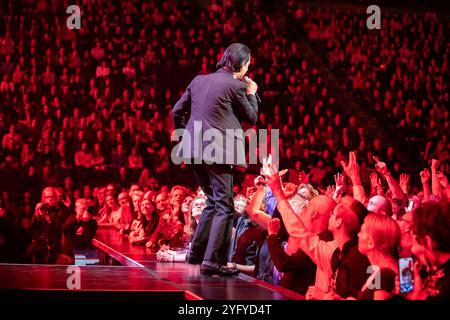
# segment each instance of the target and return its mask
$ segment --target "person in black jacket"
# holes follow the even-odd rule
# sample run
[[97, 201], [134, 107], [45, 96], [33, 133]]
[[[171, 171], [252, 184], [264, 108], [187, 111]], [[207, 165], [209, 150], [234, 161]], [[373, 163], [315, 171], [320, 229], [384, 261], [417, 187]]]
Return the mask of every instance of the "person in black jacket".
[[60, 259], [60, 263], [74, 263], [75, 250], [83, 250], [90, 249], [92, 245], [92, 239], [94, 238], [98, 225], [96, 220], [91, 217], [95, 214], [95, 207], [87, 205], [87, 200], [82, 198], [76, 201], [75, 206], [75, 210], [76, 214], [69, 215], [61, 228], [63, 235], [62, 248], [61, 252], [64, 256], [65, 260]]
[[96, 209], [92, 206], [88, 206], [83, 213], [77, 211], [77, 215], [78, 227], [75, 236], [75, 250], [86, 250], [92, 248], [92, 241], [95, 236], [98, 226], [97, 221], [93, 217], [93, 211]]
[[233, 43], [225, 51], [217, 66], [218, 70], [214, 73], [207, 75], [200, 75], [194, 78], [179, 101], [174, 106], [172, 115], [174, 123], [176, 129], [183, 129], [182, 139], [174, 153], [178, 156], [171, 159], [179, 164], [183, 161], [190, 164], [194, 163], [193, 170], [199, 184], [207, 197], [207, 205], [202, 214], [193, 239], [187, 261], [194, 264], [202, 264], [201, 273], [206, 274], [233, 275], [237, 274], [236, 270], [225, 267], [227, 263], [227, 253], [231, 235], [234, 211], [232, 186], [233, 187], [232, 165], [246, 167], [244, 135], [240, 122], [245, 121], [255, 124], [258, 117], [258, 109], [256, 97], [257, 85], [250, 79], [243, 81], [251, 60], [250, 49], [245, 45], [238, 43]]
[[62, 236], [60, 220], [55, 211], [55, 208], [46, 203], [38, 203], [36, 206], [35, 213], [33, 217], [28, 230], [31, 242], [27, 250], [27, 254], [33, 263], [44, 264], [51, 264], [56, 263], [61, 252], [62, 242]]

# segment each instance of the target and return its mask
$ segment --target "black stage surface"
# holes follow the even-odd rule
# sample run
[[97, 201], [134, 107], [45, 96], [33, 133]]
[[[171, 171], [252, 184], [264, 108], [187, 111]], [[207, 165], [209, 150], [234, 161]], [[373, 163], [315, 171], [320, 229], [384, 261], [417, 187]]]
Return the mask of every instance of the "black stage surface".
[[46, 296], [57, 296], [62, 299], [67, 295], [72, 295], [82, 299], [93, 299], [97, 296], [111, 295], [112, 302], [115, 298], [120, 299], [120, 294], [128, 299], [173, 300], [285, 300], [304, 299], [294, 292], [262, 282], [244, 274], [232, 278], [204, 276], [200, 274], [200, 266], [183, 263], [177, 263], [157, 262], [155, 253], [142, 246], [132, 246], [123, 235], [119, 234], [116, 230], [107, 228], [99, 228], [93, 245], [100, 251], [102, 265], [79, 266], [79, 288], [72, 289], [68, 287], [68, 279], [75, 272], [66, 266], [54, 265], [26, 265], [0, 264], [0, 291], [18, 295], [32, 293], [37, 298], [45, 299]]

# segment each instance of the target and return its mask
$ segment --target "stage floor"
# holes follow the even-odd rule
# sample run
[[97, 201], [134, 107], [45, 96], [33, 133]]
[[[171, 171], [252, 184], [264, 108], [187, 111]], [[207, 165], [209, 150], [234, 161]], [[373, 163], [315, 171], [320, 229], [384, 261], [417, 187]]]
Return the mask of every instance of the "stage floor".
[[93, 243], [99, 252], [103, 265], [71, 266], [61, 265], [44, 265], [0, 264], [0, 293], [7, 293], [10, 298], [27, 296], [35, 300], [55, 299], [63, 300], [68, 298], [74, 300], [95, 300], [99, 297], [112, 301], [135, 300], [139, 301], [154, 300], [285, 300], [304, 299], [301, 295], [280, 287], [271, 285], [244, 274], [234, 277], [201, 276], [199, 265], [192, 265], [185, 263], [178, 263], [158, 262], [155, 254], [143, 246], [132, 246], [125, 237], [114, 229], [108, 228], [100, 228]]
[[186, 292], [188, 298], [196, 299], [219, 300], [282, 300], [303, 299], [303, 296], [289, 290], [276, 286], [271, 285], [244, 274], [232, 278], [204, 276], [200, 274], [200, 266], [183, 263], [179, 263], [157, 262], [155, 254], [143, 246], [134, 246], [130, 245], [126, 238], [115, 230], [111, 229], [99, 229], [94, 242], [95, 246], [113, 258], [126, 265], [135, 266], [142, 266], [149, 274], [158, 279], [167, 281], [176, 287]]
[[86, 266], [44, 265], [0, 264], [0, 291], [12, 295], [26, 295], [35, 300], [44, 299], [50, 296], [63, 298], [68, 292], [74, 298], [78, 299], [84, 295], [84, 300], [88, 297], [101, 296], [110, 298], [114, 301], [114, 296], [131, 299], [137, 298], [145, 300], [185, 300], [185, 292], [167, 282], [156, 278], [152, 276], [142, 268], [126, 266], [100, 266], [96, 265]]

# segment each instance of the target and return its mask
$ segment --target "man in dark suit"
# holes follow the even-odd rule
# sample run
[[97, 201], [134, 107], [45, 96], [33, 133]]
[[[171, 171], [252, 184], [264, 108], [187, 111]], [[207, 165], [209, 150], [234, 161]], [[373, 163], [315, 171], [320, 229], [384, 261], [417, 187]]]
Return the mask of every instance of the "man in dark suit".
[[172, 160], [178, 162], [182, 161], [192, 164], [196, 179], [207, 197], [205, 208], [196, 229], [188, 256], [188, 262], [194, 264], [202, 264], [201, 270], [203, 274], [235, 275], [238, 271], [226, 268], [228, 247], [231, 237], [232, 225], [234, 212], [233, 195], [233, 183], [232, 166], [236, 165], [246, 167], [245, 154], [245, 138], [240, 122], [245, 121], [255, 125], [258, 117], [258, 108], [256, 98], [257, 84], [247, 78], [244, 82], [244, 76], [248, 69], [251, 60], [249, 48], [242, 44], [234, 43], [227, 48], [217, 66], [217, 72], [207, 75], [200, 75], [194, 78], [181, 98], [175, 105], [173, 111], [173, 118], [176, 129], [182, 129], [182, 140], [172, 154]]

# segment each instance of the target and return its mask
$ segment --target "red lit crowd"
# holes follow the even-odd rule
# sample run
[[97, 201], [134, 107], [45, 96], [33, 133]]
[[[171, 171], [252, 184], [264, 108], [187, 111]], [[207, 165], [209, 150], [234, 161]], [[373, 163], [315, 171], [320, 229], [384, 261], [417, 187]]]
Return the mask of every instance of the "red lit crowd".
[[[356, 14], [334, 10], [305, 8], [290, 0], [281, 11], [263, 1], [213, 1], [206, 7], [197, 7], [187, 1], [122, 1], [105, 6], [101, 1], [83, 0], [82, 29], [75, 31], [67, 30], [64, 16], [55, 15], [66, 10], [62, 1], [8, 1], [0, 9], [4, 22], [0, 27], [0, 262], [72, 264], [76, 250], [90, 249], [98, 227], [116, 228], [130, 244], [145, 246], [163, 262], [184, 262], [188, 246], [205, 203], [205, 196], [197, 187], [189, 166], [174, 166], [170, 159], [172, 122], [171, 109], [193, 74], [213, 72], [219, 55], [230, 42], [245, 42], [253, 51], [255, 69], [249, 74], [259, 85], [263, 99], [257, 128], [280, 129], [280, 169], [290, 169], [279, 181], [278, 173], [264, 168], [266, 182], [259, 175], [261, 167], [253, 165], [245, 172], [236, 171], [234, 232], [230, 237], [229, 264], [254, 277], [295, 291], [310, 299], [448, 299], [450, 295], [450, 220], [449, 153], [448, 26], [433, 14], [388, 15], [389, 27], [377, 33], [364, 33]], [[392, 144], [366, 134], [366, 130], [329, 91], [321, 73], [303, 55], [299, 38], [309, 42], [320, 54], [326, 53], [325, 63], [356, 101], [393, 129]], [[415, 265], [399, 275], [398, 258], [414, 256]], [[414, 291], [400, 295], [400, 278], [414, 278]], [[405, 169], [401, 160], [405, 160], [419, 170]]]

